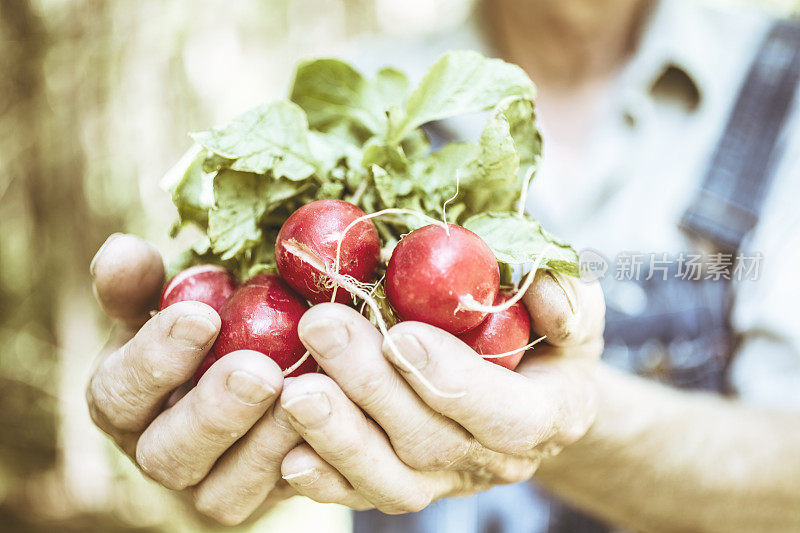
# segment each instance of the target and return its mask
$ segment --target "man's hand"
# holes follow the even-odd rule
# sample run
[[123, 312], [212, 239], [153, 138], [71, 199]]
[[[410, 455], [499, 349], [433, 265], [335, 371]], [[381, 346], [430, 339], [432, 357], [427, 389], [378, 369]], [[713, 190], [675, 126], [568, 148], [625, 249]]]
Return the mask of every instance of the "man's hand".
[[272, 360], [257, 352], [241, 351], [227, 355], [212, 366], [193, 389], [187, 384], [215, 340], [221, 322], [213, 308], [198, 302], [180, 302], [149, 318], [149, 311], [155, 308], [164, 277], [162, 260], [152, 246], [131, 235], [113, 235], [98, 252], [91, 266], [96, 297], [106, 313], [119, 322], [106, 349], [101, 353], [85, 394], [92, 418], [146, 474], [167, 488], [178, 490], [190, 487], [197, 510], [228, 525], [242, 521], [263, 505], [296, 494], [281, 478], [280, 465], [285, 455], [301, 441], [281, 407], [274, 404], [284, 384], [281, 370]]
[[462, 395], [456, 398], [443, 397], [432, 392], [401, 364], [373, 325], [353, 310], [333, 303], [315, 306], [301, 319], [299, 334], [327, 375], [307, 375], [287, 380], [280, 401], [292, 424], [307, 442], [292, 450], [282, 462], [283, 477], [300, 493], [320, 502], [335, 502], [359, 509], [374, 507], [388, 513], [415, 512], [442, 497], [466, 495], [500, 484], [530, 479], [542, 459], [579, 439], [589, 429], [596, 411], [593, 369], [602, 349], [603, 299], [600, 287], [541, 273], [525, 297], [536, 335], [547, 335], [550, 345], [538, 345], [513, 373], [482, 358], [454, 336], [422, 323], [404, 322], [389, 331], [400, 352], [437, 389]]

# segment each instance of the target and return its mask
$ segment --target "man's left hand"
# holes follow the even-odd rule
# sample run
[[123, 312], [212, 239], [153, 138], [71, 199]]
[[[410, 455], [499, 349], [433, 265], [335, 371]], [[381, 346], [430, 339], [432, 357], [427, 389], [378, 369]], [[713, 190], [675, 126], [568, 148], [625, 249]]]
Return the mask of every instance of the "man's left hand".
[[596, 411], [593, 369], [602, 351], [603, 297], [599, 287], [541, 272], [523, 299], [531, 313], [534, 334], [547, 336], [548, 344], [537, 345], [512, 372], [482, 358], [457, 338], [432, 326], [415, 322], [400, 323], [388, 332], [402, 355], [437, 389], [453, 394], [436, 395], [397, 359], [380, 334], [364, 317], [346, 306], [331, 304], [316, 305], [303, 316], [299, 329], [301, 338], [327, 375], [311, 374], [286, 380], [280, 403], [306, 442], [292, 450], [282, 462], [282, 476], [301, 494], [319, 502], [343, 504], [355, 509], [376, 508], [386, 513], [417, 512], [439, 498], [468, 495], [498, 485], [531, 479], [541, 460], [579, 439], [592, 424]]

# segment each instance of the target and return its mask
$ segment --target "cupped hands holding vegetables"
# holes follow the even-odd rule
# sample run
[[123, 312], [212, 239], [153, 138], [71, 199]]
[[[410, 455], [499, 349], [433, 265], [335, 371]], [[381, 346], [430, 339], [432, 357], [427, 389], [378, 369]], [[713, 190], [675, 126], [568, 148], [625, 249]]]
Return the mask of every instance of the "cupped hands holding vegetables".
[[[439, 396], [405, 367], [376, 329], [355, 311], [332, 303], [314, 307], [300, 320], [301, 337], [326, 373], [302, 376], [286, 382], [280, 401], [292, 424], [305, 441], [286, 456], [281, 464], [282, 475], [298, 492], [317, 501], [338, 503], [358, 509], [375, 507], [386, 513], [414, 512], [443, 497], [467, 495], [502, 484], [530, 479], [542, 459], [580, 438], [592, 423], [595, 412], [592, 364], [601, 353], [602, 298], [596, 286], [581, 286], [574, 295], [581, 308], [577, 322], [569, 301], [552, 278], [545, 274], [526, 292], [526, 301], [552, 307], [542, 319], [557, 328], [549, 330], [558, 345], [542, 346], [518, 366], [516, 373], [486, 361], [450, 333], [419, 322], [403, 322], [388, 332], [402, 356], [438, 390], [464, 392], [456, 398]], [[573, 329], [557, 329], [568, 322]]]
[[[594, 418], [593, 364], [602, 347], [603, 299], [598, 287], [577, 281], [577, 254], [520, 210], [542, 146], [533, 113], [534, 86], [519, 68], [468, 51], [443, 55], [413, 92], [401, 72], [386, 68], [370, 81], [339, 60], [319, 60], [299, 66], [289, 102], [278, 102], [249, 112], [224, 127], [193, 135], [198, 144], [165, 179], [181, 218], [174, 231], [193, 224], [206, 235], [172, 267], [179, 272], [161, 291], [164, 273], [160, 257], [149, 245], [131, 236], [110, 237], [91, 265], [96, 293], [103, 309], [123, 323], [89, 383], [87, 398], [93, 418], [150, 477], [175, 490], [190, 487], [198, 510], [225, 523], [238, 523], [273, 501], [298, 493], [316, 500], [394, 513], [417, 511], [438, 498], [468, 494], [532, 477], [541, 459], [582, 437]], [[421, 124], [459, 114], [492, 110], [478, 143], [452, 143], [432, 154]], [[512, 283], [514, 266], [534, 265], [521, 281]], [[547, 340], [524, 357], [523, 353], [543, 338]], [[160, 312], [146, 320], [157, 301]]]

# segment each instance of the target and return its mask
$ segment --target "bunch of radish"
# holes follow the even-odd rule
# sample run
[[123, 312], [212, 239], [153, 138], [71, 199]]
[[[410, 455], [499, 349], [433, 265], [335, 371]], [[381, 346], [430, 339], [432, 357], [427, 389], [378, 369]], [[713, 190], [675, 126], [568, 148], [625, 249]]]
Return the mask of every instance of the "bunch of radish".
[[[359, 298], [372, 308], [385, 335], [386, 328], [372, 296], [381, 264], [381, 239], [372, 218], [386, 213], [365, 214], [359, 207], [341, 200], [318, 200], [300, 207], [286, 220], [277, 236], [275, 255], [278, 274], [260, 274], [242, 283], [222, 267], [211, 265], [195, 266], [180, 272], [165, 287], [160, 304], [161, 309], [179, 301], [194, 300], [204, 302], [219, 312], [222, 324], [219, 335], [209, 355], [196, 375], [196, 380], [218, 359], [235, 350], [246, 349], [258, 351], [275, 360], [288, 377], [317, 371], [317, 365], [299, 340], [297, 329], [300, 318], [311, 304], [331, 301], [353, 305]], [[528, 312], [519, 300], [522, 295], [501, 290], [498, 263], [492, 250], [478, 235], [460, 226], [435, 221], [403, 237], [395, 247], [386, 266], [383, 284], [388, 301], [399, 320], [420, 321], [443, 329], [457, 336], [484, 358], [510, 370], [516, 367], [529, 345], [531, 324]]]

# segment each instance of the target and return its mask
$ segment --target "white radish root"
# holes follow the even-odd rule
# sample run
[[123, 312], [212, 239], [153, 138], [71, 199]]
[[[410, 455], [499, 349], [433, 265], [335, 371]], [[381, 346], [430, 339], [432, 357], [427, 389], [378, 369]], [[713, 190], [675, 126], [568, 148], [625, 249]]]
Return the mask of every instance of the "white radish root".
[[[443, 398], [458, 398], [464, 396], [466, 392], [452, 393], [442, 391], [434, 385], [402, 355], [389, 334], [377, 303], [370, 293], [374, 290], [372, 285], [361, 283], [351, 277], [339, 273], [341, 256], [341, 247], [346, 234], [359, 223], [365, 220], [391, 214], [404, 214], [413, 215], [432, 223], [442, 225], [447, 232], [447, 224], [412, 210], [399, 208], [390, 208], [362, 216], [348, 224], [342, 232], [337, 241], [337, 250], [333, 268], [329, 269], [321, 259], [305, 246], [299, 243], [288, 241], [284, 243], [286, 250], [320, 271], [325, 272], [334, 284], [331, 302], [335, 302], [337, 289], [341, 286], [355, 296], [359, 297], [368, 305], [375, 315], [379, 329], [396, 359], [405, 369], [419, 380], [432, 393]], [[295, 370], [308, 356], [307, 352], [300, 361], [291, 367], [291, 371]], [[290, 373], [288, 368], [284, 375]]]
[[438, 396], [446, 398], [459, 398], [464, 396], [466, 392], [451, 393], [443, 391], [434, 385], [415, 367], [401, 354], [389, 333], [378, 306], [373, 297], [358, 286], [350, 283], [346, 276], [337, 275], [333, 275], [335, 280], [339, 283], [347, 290], [363, 299], [371, 309], [375, 315], [378, 326], [388, 346], [399, 363], [432, 393]]
[[[346, 226], [337, 240], [337, 249], [333, 267], [333, 272], [338, 273], [340, 269], [341, 255], [341, 250], [342, 244], [347, 233], [360, 222], [382, 216], [394, 214], [403, 214], [416, 216], [428, 222], [435, 224], [442, 225], [445, 230], [449, 233], [447, 224], [428, 216], [413, 210], [401, 208], [390, 208], [367, 214], [356, 219]], [[335, 302], [338, 286], [333, 286], [333, 293], [331, 301]], [[322, 271], [328, 271], [324, 267]]]
[[307, 360], [311, 353], [307, 350], [304, 354], [299, 360], [289, 367], [283, 371], [283, 376], [285, 377], [289, 375], [296, 370]]
[[527, 199], [528, 190], [533, 177], [537, 169], [537, 165], [531, 165], [526, 172], [523, 182], [518, 207], [518, 214], [523, 215], [525, 211], [525, 206]]
[[546, 339], [546, 336], [542, 336], [528, 344], [524, 346], [514, 350], [507, 352], [499, 354], [487, 355], [480, 355], [484, 359], [496, 359], [506, 357], [528, 349], [532, 347], [542, 341]]
[[490, 305], [484, 305], [477, 301], [469, 294], [459, 298], [459, 303], [457, 311], [460, 309], [472, 311], [477, 311], [485, 313], [492, 313], [501, 312], [507, 310], [522, 298], [533, 282], [534, 278], [546, 255], [554, 245], [548, 244], [538, 256], [531, 269], [526, 276], [525, 280], [514, 296], [498, 306]]
[[[337, 291], [340, 286], [363, 301], [361, 312], [367, 304], [374, 313], [379, 328], [389, 348], [399, 363], [432, 393], [440, 397], [451, 398], [463, 397], [466, 392], [453, 393], [442, 391], [433, 384], [401, 354], [388, 332], [388, 329], [373, 294], [377, 284], [368, 284], [360, 282], [350, 276], [339, 274], [342, 243], [348, 232], [360, 222], [382, 216], [398, 214], [415, 216], [433, 224], [441, 225], [449, 236], [449, 229], [446, 216], [446, 207], [449, 202], [456, 198], [459, 192], [459, 179], [456, 175], [456, 193], [442, 205], [442, 222], [421, 213], [409, 209], [397, 208], [390, 208], [361, 216], [346, 226], [337, 240], [337, 249], [333, 268], [329, 268], [318, 256], [301, 244], [290, 241], [283, 243], [287, 250], [320, 271], [326, 273], [333, 288], [331, 301], [335, 302]], [[458, 309], [493, 313], [505, 311], [521, 299], [530, 287], [539, 268], [553, 245], [548, 245], [542, 251], [514, 296], [499, 306], [488, 306], [476, 301], [471, 295], [461, 296]], [[523, 347], [506, 353], [481, 356], [485, 359], [493, 359], [505, 357], [526, 350], [545, 339], [541, 337]], [[285, 371], [283, 375], [288, 375], [299, 367], [310, 356], [307, 351], [300, 360]], [[535, 170], [533, 166], [527, 172], [525, 182], [525, 192]], [[524, 194], [520, 203], [520, 210], [524, 205]]]
[[447, 204], [452, 201], [459, 195], [460, 181], [459, 172], [460, 171], [456, 170], [456, 189], [454, 195], [445, 201], [442, 206], [442, 217], [444, 224], [444, 228], [446, 233], [449, 238], [450, 235], [449, 227], [447, 221], [446, 208]]

